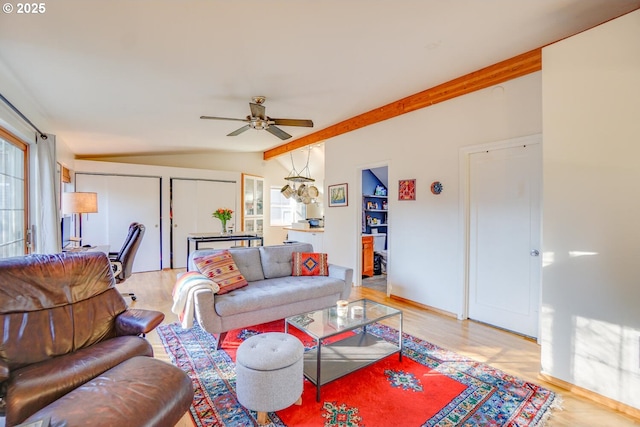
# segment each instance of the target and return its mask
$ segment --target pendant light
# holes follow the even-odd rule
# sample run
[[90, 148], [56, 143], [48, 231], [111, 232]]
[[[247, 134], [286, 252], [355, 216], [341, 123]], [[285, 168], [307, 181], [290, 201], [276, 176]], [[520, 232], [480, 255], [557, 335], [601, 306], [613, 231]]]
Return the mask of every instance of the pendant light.
[[290, 156], [292, 165], [292, 169], [288, 175], [284, 179], [291, 183], [282, 187], [281, 192], [286, 198], [295, 197], [296, 202], [307, 204], [315, 202], [319, 194], [318, 189], [313, 184], [307, 185], [316, 181], [310, 177], [309, 162], [311, 149], [308, 149], [307, 161], [305, 167], [299, 172], [296, 170], [291, 151]]

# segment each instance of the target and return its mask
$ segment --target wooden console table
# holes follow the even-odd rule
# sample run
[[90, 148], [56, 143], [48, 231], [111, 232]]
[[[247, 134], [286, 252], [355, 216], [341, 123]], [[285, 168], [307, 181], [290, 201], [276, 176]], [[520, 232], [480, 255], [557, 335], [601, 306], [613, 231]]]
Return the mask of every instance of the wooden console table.
[[190, 233], [187, 237], [187, 264], [191, 249], [191, 242], [194, 242], [195, 246], [195, 250], [199, 250], [199, 244], [207, 242], [224, 242], [247, 241], [251, 246], [251, 242], [257, 242], [257, 246], [263, 246], [263, 237], [257, 234], [245, 233], [234, 233], [223, 235], [220, 233]]

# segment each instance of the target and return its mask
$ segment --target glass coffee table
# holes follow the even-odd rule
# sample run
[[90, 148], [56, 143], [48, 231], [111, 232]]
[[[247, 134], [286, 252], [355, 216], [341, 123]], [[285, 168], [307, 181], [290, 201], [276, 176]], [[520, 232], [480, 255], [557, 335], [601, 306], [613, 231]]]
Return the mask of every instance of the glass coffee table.
[[[367, 299], [350, 302], [346, 308], [346, 314], [339, 315], [336, 306], [297, 315], [285, 319], [285, 333], [291, 325], [314, 338], [316, 342], [316, 348], [304, 353], [304, 376], [317, 387], [316, 401], [320, 401], [321, 386], [393, 354], [398, 352], [400, 362], [402, 358], [402, 311]], [[398, 330], [398, 342], [394, 343], [373, 335], [367, 331], [367, 326], [382, 321], [389, 323], [395, 323], [394, 327]], [[343, 333], [345, 337], [336, 337]], [[335, 336], [337, 340], [329, 340]]]

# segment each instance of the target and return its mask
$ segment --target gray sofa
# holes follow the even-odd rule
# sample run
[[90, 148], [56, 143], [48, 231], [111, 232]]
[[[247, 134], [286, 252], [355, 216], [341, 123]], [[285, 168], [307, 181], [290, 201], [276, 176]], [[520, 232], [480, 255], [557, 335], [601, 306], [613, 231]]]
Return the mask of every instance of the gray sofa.
[[[228, 249], [238, 268], [248, 282], [248, 286], [220, 295], [215, 295], [209, 290], [197, 291], [194, 296], [194, 306], [195, 318], [202, 328], [210, 333], [218, 336], [218, 349], [229, 330], [251, 326], [334, 305], [338, 299], [346, 299], [350, 296], [353, 274], [353, 269], [329, 264], [329, 276], [292, 276], [292, 252], [313, 252], [313, 246], [307, 242], [281, 245], [256, 247], [241, 247]], [[201, 249], [190, 254], [188, 262], [188, 271], [197, 270], [194, 262], [195, 258], [221, 251], [218, 249]]]

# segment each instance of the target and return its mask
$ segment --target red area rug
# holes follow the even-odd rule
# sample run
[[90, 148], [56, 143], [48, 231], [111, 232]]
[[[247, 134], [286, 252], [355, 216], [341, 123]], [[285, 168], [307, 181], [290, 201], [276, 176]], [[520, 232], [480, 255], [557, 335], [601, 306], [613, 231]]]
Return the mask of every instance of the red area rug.
[[[438, 426], [541, 426], [557, 400], [553, 392], [404, 333], [403, 340], [404, 349], [402, 362], [396, 354], [323, 386], [320, 402], [316, 402], [316, 390], [314, 385], [305, 379], [302, 406], [295, 405], [269, 415], [270, 426], [337, 426], [341, 427]], [[247, 410], [238, 403], [235, 394], [235, 352], [241, 342], [250, 336], [269, 331], [284, 331], [283, 320], [229, 332], [221, 350], [215, 351], [215, 338], [197, 327], [184, 331], [178, 324], [162, 325], [157, 329], [164, 346], [174, 363], [189, 374], [194, 383], [195, 395], [191, 412], [197, 426], [248, 426], [257, 425], [255, 412]], [[391, 341], [397, 340], [397, 330], [381, 325], [371, 325], [367, 331]], [[309, 349], [315, 344], [312, 339], [295, 329], [290, 329]]]

